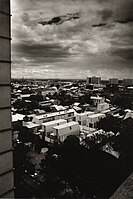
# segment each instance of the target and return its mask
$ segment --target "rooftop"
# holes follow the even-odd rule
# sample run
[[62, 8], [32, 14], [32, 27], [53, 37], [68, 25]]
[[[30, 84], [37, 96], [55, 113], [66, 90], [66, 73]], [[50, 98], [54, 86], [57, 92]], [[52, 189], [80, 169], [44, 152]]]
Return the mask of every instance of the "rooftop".
[[23, 125], [29, 129], [35, 128], [40, 126], [41, 125], [37, 124], [30, 122], [28, 122]]
[[99, 113], [97, 114], [90, 115], [87, 117], [91, 118], [95, 118], [103, 116], [105, 116], [105, 114]]
[[77, 125], [79, 125], [78, 122], [72, 122], [74, 121], [70, 122], [65, 124], [63, 124], [52, 128], [57, 129], [61, 129], [72, 126]]
[[67, 121], [63, 119], [58, 119], [60, 120], [55, 120], [43, 123], [42, 124], [43, 126], [47, 126], [58, 123], [63, 122], [67, 122]]
[[14, 114], [16, 115], [12, 115], [12, 122], [21, 121], [23, 121], [23, 118], [26, 116], [22, 114]]
[[90, 115], [95, 113], [91, 111], [86, 111], [88, 112], [85, 112], [77, 114], [79, 116]]
[[40, 115], [36, 115], [35, 118], [40, 120], [41, 119], [48, 118], [49, 117], [53, 117], [58, 115], [62, 115], [68, 113], [72, 113], [76, 112], [72, 109], [68, 109], [70, 110], [67, 110], [56, 112], [46, 114]]
[[95, 100], [101, 100], [102, 98], [103, 97], [95, 96], [91, 96], [90, 99]]

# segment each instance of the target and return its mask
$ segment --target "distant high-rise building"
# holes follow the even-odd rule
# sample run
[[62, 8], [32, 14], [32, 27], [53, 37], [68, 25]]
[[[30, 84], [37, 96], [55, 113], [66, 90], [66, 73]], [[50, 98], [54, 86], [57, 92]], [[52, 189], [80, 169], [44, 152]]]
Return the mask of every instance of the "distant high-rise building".
[[124, 79], [123, 82], [124, 85], [126, 86], [133, 85], [133, 79]]
[[118, 83], [118, 79], [116, 78], [110, 78], [109, 80], [109, 84], [113, 85], [117, 85]]
[[14, 193], [13, 166], [13, 162], [12, 141], [11, 120], [11, 87], [10, 83], [11, 77], [11, 50], [10, 19], [10, 0], [0, 0], [0, 198], [14, 198]]
[[101, 84], [101, 77], [98, 77], [95, 76], [91, 77], [87, 77], [86, 84]]

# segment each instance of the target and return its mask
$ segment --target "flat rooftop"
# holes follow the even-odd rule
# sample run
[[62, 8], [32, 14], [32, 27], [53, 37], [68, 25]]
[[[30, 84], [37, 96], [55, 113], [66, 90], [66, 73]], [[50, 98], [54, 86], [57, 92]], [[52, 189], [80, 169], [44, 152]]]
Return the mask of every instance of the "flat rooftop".
[[87, 117], [91, 118], [95, 118], [98, 117], [105, 116], [105, 114], [99, 113], [97, 114], [90, 115]]
[[41, 125], [37, 124], [31, 122], [27, 122], [27, 123], [23, 125], [29, 129], [35, 128], [40, 126]]
[[68, 109], [70, 110], [65, 110], [57, 112], [50, 113], [41, 115], [36, 115], [35, 118], [41, 120], [39, 119], [49, 118], [47, 117], [52, 117], [65, 114], [68, 113], [74, 113], [75, 112], [74, 109]]
[[48, 126], [54, 124], [64, 122], [68, 122], [64, 119], [58, 119], [60, 120], [55, 120], [43, 123], [41, 124], [44, 126]]
[[78, 122], [72, 122], [74, 121], [70, 122], [65, 124], [63, 124], [52, 128], [55, 129], [61, 129], [72, 126], [77, 125], [79, 125]]
[[25, 116], [26, 115], [20, 114], [15, 114], [13, 115], [12, 113], [12, 122], [21, 121], [23, 121], [23, 119]]
[[94, 112], [90, 111], [85, 112], [76, 114], [79, 116], [82, 116], [87, 115], [94, 114]]
[[91, 96], [90, 99], [96, 100], [100, 100], [104, 98], [97, 96]]

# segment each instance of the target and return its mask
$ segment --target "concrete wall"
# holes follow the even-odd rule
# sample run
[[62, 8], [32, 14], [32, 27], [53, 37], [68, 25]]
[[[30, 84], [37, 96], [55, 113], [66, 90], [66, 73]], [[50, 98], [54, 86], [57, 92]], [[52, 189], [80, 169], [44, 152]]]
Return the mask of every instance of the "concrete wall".
[[[97, 122], [99, 122], [101, 118], [104, 118], [105, 116], [105, 114], [103, 114], [99, 115], [95, 114], [96, 117], [94, 117], [88, 116], [87, 121], [87, 126], [92, 127], [90, 128], [95, 128], [97, 126]], [[90, 126], [91, 123], [92, 126]]]
[[87, 124], [87, 120], [88, 116], [94, 114], [94, 112], [89, 111], [79, 114], [76, 115], [76, 120], [79, 124], [80, 125], [85, 126]]
[[11, 80], [11, 50], [10, 19], [10, 0], [0, 0], [0, 198], [12, 198], [14, 197], [13, 188], [14, 187], [13, 180], [13, 162], [12, 145], [12, 141], [11, 120], [11, 88], [10, 84]]
[[97, 105], [97, 110], [99, 111], [103, 111], [109, 109], [109, 104], [107, 103], [102, 103]]
[[42, 125], [42, 130], [45, 131], [45, 135], [48, 136], [48, 132], [49, 133], [53, 132], [53, 127], [67, 123], [67, 121], [66, 120], [62, 121], [64, 120], [60, 121], [62, 120], [58, 121], [60, 120], [54, 120], [54, 124], [53, 122], [52, 125], [50, 121], [49, 124], [47, 122], [46, 126], [44, 122]]
[[[75, 124], [71, 124], [70, 126], [60, 125], [60, 126], [59, 130], [58, 127], [54, 127], [53, 130], [53, 132], [56, 136], [57, 134], [58, 139], [63, 142], [66, 138], [67, 136], [72, 135], [79, 135], [80, 130], [79, 125], [79, 124], [75, 122]], [[67, 124], [69, 124], [68, 122]]]

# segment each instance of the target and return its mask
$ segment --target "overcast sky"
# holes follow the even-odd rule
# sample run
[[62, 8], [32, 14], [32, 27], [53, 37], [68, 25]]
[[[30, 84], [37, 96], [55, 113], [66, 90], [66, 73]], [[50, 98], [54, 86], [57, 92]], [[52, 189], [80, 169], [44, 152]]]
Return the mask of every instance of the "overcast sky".
[[12, 77], [43, 78], [85, 78], [92, 75], [101, 76], [103, 80], [112, 77], [121, 79], [126, 78], [133, 78], [133, 0], [12, 0], [12, 59], [13, 63], [12, 66]]

